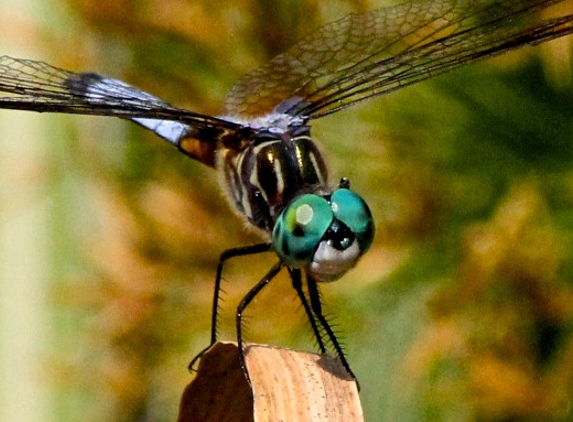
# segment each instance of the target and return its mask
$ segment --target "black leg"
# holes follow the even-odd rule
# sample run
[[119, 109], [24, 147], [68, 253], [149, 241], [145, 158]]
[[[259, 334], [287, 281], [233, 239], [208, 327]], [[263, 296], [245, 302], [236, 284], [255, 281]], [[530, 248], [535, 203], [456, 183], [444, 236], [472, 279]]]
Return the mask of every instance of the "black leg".
[[271, 244], [266, 243], [259, 244], [236, 248], [230, 249], [223, 252], [220, 257], [217, 269], [212, 306], [211, 333], [211, 345], [217, 341], [217, 333], [218, 323], [217, 319], [218, 315], [218, 305], [220, 297], [220, 289], [222, 278], [223, 267], [225, 262], [229, 259], [241, 256], [252, 255], [267, 252], [271, 250]]
[[212, 303], [211, 334], [210, 344], [206, 347], [194, 357], [188, 366], [189, 370], [193, 370], [195, 363], [217, 340], [218, 316], [220, 293], [223, 268], [225, 262], [229, 259], [236, 257], [262, 253], [270, 251], [272, 245], [266, 243], [259, 244], [225, 250], [220, 256], [218, 264], [214, 288], [214, 294]]
[[269, 271], [243, 298], [237, 308], [236, 317], [237, 343], [238, 343], [240, 363], [242, 369], [250, 386], [251, 384], [250, 379], [246, 365], [243, 348], [242, 329], [242, 315], [244, 311], [251, 302], [262, 289], [279, 273], [283, 266], [282, 262], [277, 262]]
[[[196, 356], [192, 360], [188, 366], [189, 370], [193, 370], [195, 363], [217, 340], [218, 318], [219, 301], [223, 267], [224, 263], [229, 259], [240, 256], [253, 255], [270, 251], [272, 246], [269, 242], [249, 246], [230, 249], [226, 250], [220, 255], [215, 282], [212, 306], [211, 333], [210, 344]], [[262, 220], [270, 233], [273, 229], [273, 222], [268, 205], [259, 190], [254, 190], [254, 199], [257, 205], [258, 212], [256, 221]], [[249, 297], [248, 293], [243, 301]], [[242, 348], [240, 354], [242, 358]]]
[[304, 293], [302, 286], [302, 275], [300, 269], [294, 269], [288, 268], [291, 277], [292, 285], [302, 303], [303, 307], [311, 325], [313, 332], [318, 343], [319, 348], [321, 353], [326, 353], [326, 349], [319, 329], [316, 323], [315, 317], [308, 302], [307, 298]]
[[335, 334], [327, 320], [323, 315], [320, 295], [317, 284], [313, 279], [307, 277], [307, 283], [311, 305], [313, 311], [316, 317], [324, 329], [334, 348], [342, 364], [349, 374], [356, 380], [356, 377], [350, 367], [342, 349], [337, 339]]

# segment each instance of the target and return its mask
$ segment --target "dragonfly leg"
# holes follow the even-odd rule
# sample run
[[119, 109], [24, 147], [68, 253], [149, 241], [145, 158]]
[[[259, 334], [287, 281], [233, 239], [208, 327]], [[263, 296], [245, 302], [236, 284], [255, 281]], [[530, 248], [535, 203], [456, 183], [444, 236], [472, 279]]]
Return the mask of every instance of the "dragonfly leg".
[[250, 379], [246, 365], [245, 357], [243, 348], [242, 327], [242, 317], [245, 310], [252, 301], [269, 282], [279, 273], [283, 266], [283, 263], [279, 261], [269, 271], [244, 297], [239, 304], [237, 308], [236, 317], [237, 343], [238, 343], [240, 364], [241, 367], [249, 385], [251, 385]]
[[[224, 263], [229, 259], [241, 256], [253, 255], [270, 251], [273, 246], [269, 243], [261, 243], [259, 244], [229, 249], [223, 252], [220, 256], [217, 268], [212, 305], [211, 334], [210, 344], [194, 357], [188, 366], [189, 370], [193, 370], [196, 362], [217, 340], [218, 318], [220, 291]], [[256, 190], [254, 193], [254, 199], [258, 206], [257, 207], [259, 214], [257, 220], [261, 220], [263, 224], [261, 228], [265, 227], [268, 231], [272, 231], [273, 226], [273, 222], [268, 205], [264, 199], [260, 191]]]
[[348, 373], [356, 380], [356, 376], [351, 369], [340, 344], [335, 334], [323, 313], [319, 290], [316, 282], [307, 276], [307, 283], [311, 305], [314, 314], [324, 329], [334, 348], [342, 364]]
[[216, 278], [214, 285], [214, 292], [212, 304], [211, 325], [211, 336], [209, 345], [206, 347], [194, 357], [188, 366], [189, 370], [194, 370], [195, 364], [198, 360], [217, 340], [218, 316], [219, 304], [223, 267], [226, 261], [232, 258], [242, 256], [258, 254], [270, 251], [271, 247], [270, 243], [262, 243], [253, 245], [225, 250], [220, 256], [217, 268]]
[[288, 268], [291, 277], [292, 285], [297, 294], [300, 299], [306, 314], [308, 318], [319, 347], [321, 353], [326, 353], [326, 350], [322, 336], [318, 327], [316, 321], [314, 314], [310, 306], [307, 298], [303, 291], [302, 284], [302, 275], [300, 269], [294, 269]]

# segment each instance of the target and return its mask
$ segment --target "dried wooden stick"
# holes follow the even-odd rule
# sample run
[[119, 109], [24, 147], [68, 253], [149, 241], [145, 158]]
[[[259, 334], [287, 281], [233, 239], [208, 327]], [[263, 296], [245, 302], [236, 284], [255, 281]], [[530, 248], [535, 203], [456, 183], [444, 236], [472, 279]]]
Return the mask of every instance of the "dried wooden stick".
[[245, 350], [246, 361], [252, 385], [252, 392], [239, 365], [237, 343], [218, 343], [202, 356], [196, 378], [186, 387], [181, 400], [178, 422], [186, 422], [301, 421], [356, 422], [364, 420], [356, 382], [346, 372], [338, 360], [330, 356], [277, 348], [263, 345], [249, 344]]

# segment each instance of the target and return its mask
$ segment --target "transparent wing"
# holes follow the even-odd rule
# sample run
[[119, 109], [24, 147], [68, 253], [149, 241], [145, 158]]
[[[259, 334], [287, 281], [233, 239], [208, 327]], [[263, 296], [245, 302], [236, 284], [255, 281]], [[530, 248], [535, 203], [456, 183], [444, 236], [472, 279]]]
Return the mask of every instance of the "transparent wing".
[[[226, 103], [227, 112], [232, 115], [255, 115], [267, 112], [276, 108], [293, 115], [301, 115], [317, 118], [360, 102], [430, 78], [481, 58], [498, 54], [526, 45], [539, 43], [573, 32], [573, 14], [543, 21], [536, 20], [531, 15], [563, 0], [431, 0], [410, 2], [406, 4], [376, 10], [360, 15], [353, 14], [324, 26], [308, 36], [285, 53], [277, 56], [268, 64], [246, 75], [231, 90]], [[299, 101], [283, 102], [293, 97]]]
[[146, 92], [115, 79], [108, 78], [92, 73], [76, 73], [61, 69], [38, 61], [2, 56], [0, 60], [0, 92], [8, 95], [0, 96], [0, 108], [47, 112], [109, 116], [129, 119], [147, 128], [178, 147], [184, 153], [208, 165], [214, 166], [214, 152], [221, 137], [240, 130], [241, 126], [232, 122], [174, 107], [162, 100]]

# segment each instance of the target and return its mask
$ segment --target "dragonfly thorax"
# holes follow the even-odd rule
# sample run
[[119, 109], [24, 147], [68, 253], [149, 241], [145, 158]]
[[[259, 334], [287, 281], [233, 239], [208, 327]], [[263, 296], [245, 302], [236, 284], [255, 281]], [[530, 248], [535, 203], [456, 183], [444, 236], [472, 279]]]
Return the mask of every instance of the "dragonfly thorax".
[[306, 192], [326, 192], [327, 171], [322, 155], [311, 138], [308, 126], [295, 124], [281, 131], [278, 127], [255, 130], [242, 142], [240, 148], [236, 147], [237, 143], [232, 147], [223, 146], [218, 153], [218, 168], [224, 188], [227, 192], [232, 206], [253, 225], [269, 233], [271, 232], [277, 217], [282, 211], [296, 196]]

